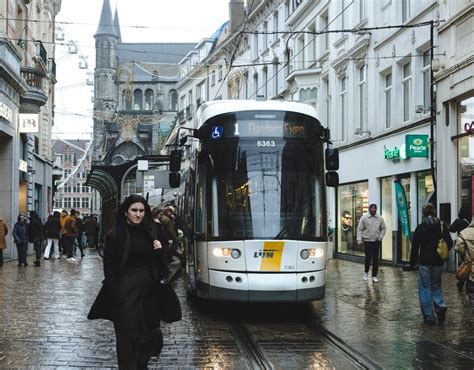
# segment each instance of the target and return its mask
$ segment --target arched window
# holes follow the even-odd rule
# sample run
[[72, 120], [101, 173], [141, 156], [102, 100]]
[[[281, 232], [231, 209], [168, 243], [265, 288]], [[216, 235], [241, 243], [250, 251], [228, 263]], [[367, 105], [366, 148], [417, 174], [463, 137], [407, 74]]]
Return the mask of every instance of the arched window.
[[126, 89], [125, 88], [122, 92], [122, 109], [127, 110], [131, 110], [131, 98], [129, 95], [129, 91]]
[[148, 88], [145, 92], [145, 110], [153, 110], [154, 104], [154, 95], [153, 90], [149, 89]]
[[177, 111], [178, 107], [178, 95], [176, 91], [175, 90], [171, 90], [169, 94], [170, 102], [170, 110], [173, 111]]
[[143, 94], [142, 90], [138, 89], [137, 88], [134, 92], [134, 102], [133, 109], [136, 110], [142, 110], [143, 108]]

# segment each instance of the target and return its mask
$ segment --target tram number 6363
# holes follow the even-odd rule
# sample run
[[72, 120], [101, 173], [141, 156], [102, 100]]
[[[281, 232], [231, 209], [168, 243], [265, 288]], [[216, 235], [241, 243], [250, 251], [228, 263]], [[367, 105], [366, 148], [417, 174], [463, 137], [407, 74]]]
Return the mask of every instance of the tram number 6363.
[[258, 140], [257, 143], [257, 147], [275, 147], [275, 141], [271, 140]]

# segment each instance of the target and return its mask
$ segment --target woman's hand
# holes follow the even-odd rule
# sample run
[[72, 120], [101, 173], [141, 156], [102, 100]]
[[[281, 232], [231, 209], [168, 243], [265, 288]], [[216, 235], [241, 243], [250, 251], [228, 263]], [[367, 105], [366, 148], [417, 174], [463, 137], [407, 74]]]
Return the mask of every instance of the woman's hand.
[[157, 250], [162, 248], [162, 246], [159, 240], [154, 240], [153, 243], [153, 250]]

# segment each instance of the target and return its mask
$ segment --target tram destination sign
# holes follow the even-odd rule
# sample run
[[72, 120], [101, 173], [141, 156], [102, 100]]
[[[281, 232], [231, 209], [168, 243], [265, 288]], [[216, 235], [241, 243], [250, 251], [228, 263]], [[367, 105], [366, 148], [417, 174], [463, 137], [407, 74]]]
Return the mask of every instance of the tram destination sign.
[[307, 128], [305, 123], [298, 122], [274, 121], [260, 120], [252, 121], [242, 120], [244, 121], [230, 122], [226, 122], [221, 124], [211, 126], [210, 131], [210, 138], [214, 140], [223, 138], [236, 137], [255, 137], [264, 138], [269, 137], [300, 138], [307, 137]]

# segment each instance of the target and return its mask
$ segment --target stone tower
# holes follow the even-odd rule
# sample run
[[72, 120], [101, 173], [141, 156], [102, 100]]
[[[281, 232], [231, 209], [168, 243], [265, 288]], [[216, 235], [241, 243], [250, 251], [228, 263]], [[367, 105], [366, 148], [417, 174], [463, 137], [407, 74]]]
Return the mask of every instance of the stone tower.
[[103, 158], [105, 149], [104, 142], [106, 127], [107, 123], [104, 118], [104, 112], [115, 113], [117, 108], [116, 72], [117, 64], [116, 60], [117, 48], [117, 43], [120, 38], [120, 31], [115, 27], [118, 27], [118, 17], [114, 20], [112, 16], [111, 6], [109, 0], [104, 0], [98, 28], [94, 36], [96, 40], [95, 44], [96, 52], [95, 80], [94, 89], [94, 112], [93, 163], [100, 164]]

